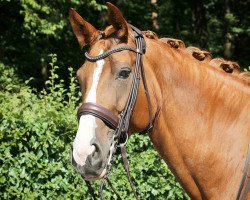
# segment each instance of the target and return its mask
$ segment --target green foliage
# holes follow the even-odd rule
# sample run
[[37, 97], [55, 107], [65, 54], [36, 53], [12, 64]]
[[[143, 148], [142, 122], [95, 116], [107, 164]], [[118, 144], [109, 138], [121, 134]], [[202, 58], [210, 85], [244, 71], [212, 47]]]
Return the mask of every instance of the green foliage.
[[[89, 1], [75, 0], [74, 1], [62, 0], [45, 1], [37, 0], [13, 0], [11, 1], [2, 1], [0, 8], [1, 17], [0, 20], [1, 27], [0, 32], [0, 58], [4, 64], [16, 67], [18, 76], [24, 79], [34, 78], [30, 85], [34, 86], [40, 90], [43, 88], [44, 84], [48, 77], [48, 72], [50, 68], [49, 64], [50, 58], [47, 56], [52, 52], [57, 54], [60, 66], [74, 66], [78, 68], [83, 58], [82, 54], [79, 49], [79, 46], [74, 36], [68, 20], [68, 12], [69, 8], [73, 8], [86, 17], [84, 18], [92, 23], [100, 25], [101, 19], [99, 22], [91, 16], [99, 13], [99, 12], [105, 9], [105, 6], [98, 3], [94, 0]], [[67, 80], [67, 73], [66, 67], [59, 70], [58, 73], [63, 79]], [[77, 49], [78, 51], [68, 51], [72, 48]]]
[[[57, 55], [51, 54], [50, 71], [50, 76], [46, 83], [46, 88], [39, 92], [35, 91], [24, 83], [20, 84], [16, 87], [17, 81], [12, 70], [2, 64], [0, 66], [2, 75], [1, 82], [4, 86], [0, 91], [0, 161], [1, 165], [0, 172], [0, 199], [91, 199], [84, 182], [79, 175], [73, 168], [69, 161], [70, 147], [76, 134], [77, 128], [76, 109], [79, 105], [80, 97], [79, 89], [75, 81], [73, 74], [73, 69], [69, 68], [70, 79], [68, 88], [65, 87], [64, 81], [58, 77]], [[183, 191], [162, 160], [158, 157], [147, 136], [133, 135], [128, 142], [128, 154], [132, 177], [141, 198], [146, 199], [189, 199]], [[121, 162], [121, 157], [117, 156], [110, 179], [123, 199], [134, 199]], [[105, 194], [106, 199], [111, 199], [113, 195], [109, 188], [105, 188]], [[97, 192], [99, 180], [93, 184]]]
[[[50, 7], [49, 5], [45, 4], [41, 4], [34, 0], [21, 0], [21, 4], [23, 8], [20, 12], [24, 17], [24, 28], [29, 31], [30, 35], [35, 37], [38, 34], [43, 34], [49, 36], [54, 36], [58, 31], [62, 30], [66, 23], [65, 19], [60, 18], [60, 13], [56, 12], [56, 8]], [[41, 16], [49, 16], [45, 18]], [[56, 21], [57, 23], [54, 22]]]
[[244, 69], [245, 72], [249, 71], [250, 73], [250, 66], [249, 66], [245, 68]]
[[9, 66], [7, 66], [2, 63], [0, 63], [0, 90], [7, 90], [18, 91], [18, 90], [20, 87], [20, 81], [16, 75], [15, 72], [14, 68], [12, 68]]
[[[48, 88], [36, 95], [30, 87], [24, 85], [19, 87], [18, 91], [13, 91], [12, 83], [6, 83], [7, 86], [0, 93], [0, 114], [1, 118], [0, 133], [0, 138], [1, 142], [0, 149], [0, 159], [1, 165], [0, 172], [1, 176], [0, 181], [1, 195], [1, 199], [37, 199], [38, 197], [42, 199], [47, 199], [51, 197], [60, 199], [69, 198], [75, 191], [79, 190], [79, 195], [85, 190], [82, 184], [74, 185], [75, 182], [80, 182], [81, 178], [72, 176], [76, 174], [73, 169], [69, 166], [68, 158], [70, 146], [77, 125], [75, 116], [76, 94], [77, 85], [71, 81], [71, 91], [67, 93], [61, 81], [56, 83], [58, 79], [55, 73], [57, 66], [54, 65], [55, 61], [55, 57], [53, 54], [53, 62], [51, 62], [51, 76], [47, 83]], [[71, 72], [71, 80], [74, 79]], [[11, 73], [8, 78], [12, 78]]]

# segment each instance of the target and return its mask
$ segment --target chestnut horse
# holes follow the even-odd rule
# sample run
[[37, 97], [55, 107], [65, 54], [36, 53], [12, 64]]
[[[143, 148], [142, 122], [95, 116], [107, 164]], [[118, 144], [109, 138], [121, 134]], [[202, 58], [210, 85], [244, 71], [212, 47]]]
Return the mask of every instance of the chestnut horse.
[[[236, 199], [242, 181], [247, 158], [250, 133], [250, 87], [245, 81], [210, 66], [191, 57], [185, 49], [179, 48], [172, 48], [157, 38], [145, 38], [146, 44], [146, 50], [142, 57], [150, 100], [153, 122], [153, 127], [150, 131], [149, 136], [155, 148], [170, 168], [187, 193], [193, 199], [208, 199], [221, 200]], [[88, 60], [77, 70], [77, 77], [80, 83], [83, 103], [91, 103], [99, 105], [119, 118], [126, 104], [129, 95], [135, 69], [136, 53], [128, 50], [123, 50], [92, 62]], [[74, 166], [86, 180], [92, 180], [101, 179], [107, 172], [107, 163], [114, 130], [99, 118], [89, 114], [80, 115], [78, 130], [73, 144], [71, 159]], [[101, 55], [113, 48], [125, 46], [135, 47], [134, 33], [117, 7], [107, 2], [110, 25], [103, 31], [98, 30], [85, 20], [74, 10], [70, 9], [70, 23], [81, 47], [89, 45], [88, 55], [95, 56]], [[144, 130], [148, 125], [149, 119], [148, 102], [142, 81], [140, 81], [136, 102], [129, 124], [129, 135]], [[250, 193], [248, 189], [245, 193], [250, 197]]]

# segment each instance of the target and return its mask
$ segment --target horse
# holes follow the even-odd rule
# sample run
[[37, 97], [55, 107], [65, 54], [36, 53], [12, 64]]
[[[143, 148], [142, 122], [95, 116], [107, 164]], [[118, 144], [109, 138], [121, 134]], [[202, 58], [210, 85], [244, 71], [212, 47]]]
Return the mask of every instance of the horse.
[[[244, 80], [213, 67], [206, 63], [192, 58], [185, 49], [172, 47], [155, 38], [144, 37], [145, 42], [144, 47], [136, 46], [135, 32], [141, 34], [127, 22], [118, 8], [111, 3], [107, 3], [109, 24], [102, 32], [82, 18], [75, 10], [70, 9], [69, 18], [71, 25], [81, 48], [88, 45], [88, 50], [84, 64], [76, 71], [81, 90], [83, 103], [78, 112], [79, 126], [72, 146], [71, 157], [71, 162], [85, 180], [91, 181], [103, 178], [108, 172], [108, 165], [110, 153], [114, 146], [113, 141], [117, 119], [123, 119], [124, 110], [131, 95], [131, 88], [135, 86], [133, 80], [137, 80], [138, 86], [134, 107], [131, 111], [131, 115], [128, 122], [128, 136], [146, 129], [155, 148], [190, 197], [195, 200], [216, 199], [250, 199], [249, 182], [249, 158], [250, 120], [250, 87]], [[144, 70], [137, 77], [138, 56], [140, 56], [139, 63]], [[84, 109], [87, 113], [81, 114]], [[146, 79], [147, 87], [144, 86]], [[147, 128], [151, 123], [152, 127]], [[244, 194], [244, 198], [240, 197]]]

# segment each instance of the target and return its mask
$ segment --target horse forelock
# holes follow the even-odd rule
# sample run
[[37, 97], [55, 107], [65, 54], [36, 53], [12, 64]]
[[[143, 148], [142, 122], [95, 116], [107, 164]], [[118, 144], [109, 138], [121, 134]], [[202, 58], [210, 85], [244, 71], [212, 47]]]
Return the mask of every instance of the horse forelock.
[[132, 30], [129, 29], [128, 36], [126, 40], [116, 38], [116, 31], [112, 25], [109, 26], [107, 26], [104, 30], [99, 32], [99, 36], [97, 38], [94, 43], [92, 43], [89, 47], [88, 51], [91, 56], [95, 56], [99, 53], [100, 49], [104, 50], [104, 52], [109, 50], [113, 47], [121, 45], [124, 46], [131, 46], [135, 47], [134, 40], [134, 38]]

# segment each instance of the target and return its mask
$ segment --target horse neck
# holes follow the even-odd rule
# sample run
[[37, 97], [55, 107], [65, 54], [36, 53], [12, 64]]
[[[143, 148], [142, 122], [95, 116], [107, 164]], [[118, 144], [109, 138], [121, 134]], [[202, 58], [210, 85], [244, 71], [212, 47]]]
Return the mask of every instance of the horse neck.
[[212, 199], [220, 194], [220, 199], [230, 199], [236, 195], [241, 178], [245, 160], [250, 132], [249, 122], [250, 120], [249, 113], [250, 109], [249, 96], [249, 88], [245, 88], [246, 92], [238, 88], [246, 87], [229, 77], [225, 77], [223, 73], [205, 65], [203, 66], [197, 61], [189, 57], [184, 51], [177, 49], [172, 49], [167, 46], [164, 47], [156, 42], [148, 42], [152, 43], [152, 47], [147, 50], [146, 58], [148, 59], [150, 69], [156, 77], [157, 83], [151, 83], [161, 89], [158, 95], [155, 91], [158, 101], [159, 113], [155, 122], [155, 127], [151, 135], [151, 139], [159, 153], [167, 163], [188, 193], [194, 199]]

